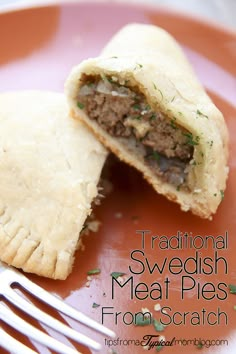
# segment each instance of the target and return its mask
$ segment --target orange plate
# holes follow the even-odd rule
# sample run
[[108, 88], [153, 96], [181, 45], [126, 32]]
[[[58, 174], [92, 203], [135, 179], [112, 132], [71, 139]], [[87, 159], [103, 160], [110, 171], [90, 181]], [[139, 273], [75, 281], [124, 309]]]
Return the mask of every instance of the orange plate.
[[[63, 90], [63, 84], [72, 66], [88, 57], [97, 55], [111, 36], [124, 25], [130, 22], [152, 23], [163, 27], [173, 35], [183, 47], [201, 80], [216, 104], [224, 114], [230, 133], [230, 173], [225, 196], [212, 222], [202, 220], [188, 213], [181, 212], [178, 206], [157, 195], [135, 170], [115, 160], [109, 163], [109, 175], [113, 185], [113, 190], [95, 211], [97, 219], [101, 221], [102, 225], [98, 233], [84, 237], [85, 250], [77, 252], [73, 271], [66, 281], [54, 281], [30, 275], [28, 276], [46, 289], [59, 295], [66, 301], [98, 321], [102, 322], [102, 311], [114, 313], [104, 315], [104, 324], [115, 330], [121, 342], [112, 342], [108, 348], [103, 337], [73, 322], [73, 326], [97, 339], [103, 343], [103, 353], [108, 353], [112, 347], [114, 353], [124, 354], [145, 352], [141, 346], [126, 340], [141, 340], [145, 334], [164, 335], [166, 340], [177, 339], [227, 340], [229, 345], [213, 341], [211, 349], [213, 353], [235, 353], [236, 347], [235, 316], [236, 297], [225, 290], [229, 283], [236, 283], [236, 264], [235, 260], [236, 240], [236, 156], [236, 83], [235, 79], [236, 67], [236, 35], [223, 29], [180, 14], [171, 13], [159, 8], [124, 4], [84, 4], [64, 5], [30, 9], [0, 15], [0, 36], [1, 50], [0, 61], [0, 91], [28, 89]], [[208, 235], [218, 236], [228, 234], [228, 247], [218, 251], [218, 269], [202, 266], [208, 274], [200, 273], [192, 275], [182, 273], [178, 275], [172, 274], [166, 266], [161, 273], [155, 268], [151, 275], [147, 263], [152, 269], [156, 261], [161, 266], [167, 256], [166, 265], [173, 257], [178, 256], [183, 260], [195, 256], [196, 249], [169, 250], [160, 250], [157, 243], [151, 248], [150, 243], [151, 235], [175, 235], [178, 231], [201, 235], [203, 239]], [[168, 306], [167, 314], [181, 313], [175, 315], [176, 322], [180, 322], [184, 312], [194, 312], [200, 315], [200, 326], [194, 318], [192, 325], [187, 314], [185, 324], [169, 324], [161, 333], [156, 331], [152, 325], [141, 327], [130, 324], [132, 315], [147, 307], [158, 319], [161, 312], [154, 312], [154, 305], [158, 303], [163, 307]], [[136, 294], [131, 295], [131, 280], [122, 288], [113, 284], [114, 296], [112, 300], [112, 279], [110, 273], [115, 271], [124, 272], [126, 280], [133, 276], [133, 290], [138, 286]], [[197, 353], [199, 349], [193, 344], [183, 341], [182, 345], [178, 344], [163, 348], [163, 353]], [[214, 265], [215, 251], [210, 244], [208, 249], [200, 249], [198, 256], [208, 262], [205, 257], [212, 257]], [[92, 277], [90, 287], [86, 287], [87, 271], [97, 267], [101, 268], [101, 274]], [[135, 232], [140, 229], [152, 231], [146, 238], [145, 249], [142, 249], [141, 236]], [[189, 276], [184, 278], [184, 287], [188, 288], [181, 299], [181, 276]], [[225, 312], [219, 318], [219, 323], [214, 324], [216, 311]], [[10, 330], [23, 342], [30, 345], [29, 340]], [[134, 250], [142, 251], [133, 254], [139, 261], [131, 259]], [[90, 352], [86, 347], [79, 348], [84, 353]], [[168, 294], [165, 281], [169, 278]], [[98, 308], [93, 308], [93, 303], [100, 304]], [[115, 312], [120, 312], [115, 323]], [[205, 308], [205, 325], [202, 317]], [[167, 319], [167, 315], [161, 315], [163, 320]], [[46, 349], [38, 348], [43, 354]], [[103, 307], [113, 307], [108, 310]], [[210, 350], [203, 348], [203, 352]], [[150, 353], [156, 350], [151, 348]]]

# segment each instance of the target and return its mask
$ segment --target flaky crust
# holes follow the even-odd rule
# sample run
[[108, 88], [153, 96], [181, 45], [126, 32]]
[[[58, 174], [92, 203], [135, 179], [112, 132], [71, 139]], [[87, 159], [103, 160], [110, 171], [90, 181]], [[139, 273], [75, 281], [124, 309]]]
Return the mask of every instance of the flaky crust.
[[[228, 156], [228, 134], [224, 118], [208, 96], [199, 82], [178, 44], [170, 35], [160, 28], [150, 25], [131, 24], [125, 27], [115, 35], [104, 49], [100, 57], [86, 60], [72, 70], [66, 83], [66, 92], [72, 116], [83, 121], [96, 135], [104, 145], [110, 149], [120, 158], [141, 171], [148, 182], [152, 184], [155, 190], [169, 199], [180, 204], [182, 210], [186, 211], [190, 210], [199, 217], [211, 219], [222, 199], [222, 194], [225, 189], [228, 172], [227, 162]], [[138, 159], [134, 152], [128, 151], [119, 140], [110, 136], [98, 126], [96, 122], [89, 119], [83, 110], [77, 106], [77, 96], [81, 82], [80, 78], [84, 73], [88, 75], [106, 75], [118, 77], [120, 82], [129, 80], [129, 85], [138, 87], [141, 92], [146, 96], [148, 102], [154, 109], [159, 110], [171, 118], [175, 117], [175, 123], [184, 128], [191, 133], [193, 137], [198, 137], [198, 145], [194, 146], [193, 163], [190, 168], [189, 177], [192, 193], [177, 189], [171, 184], [164, 182], [147, 167], [142, 160]]]
[[25, 271], [56, 279], [65, 279], [71, 270], [80, 232], [86, 218], [90, 213], [92, 200], [97, 196], [97, 185], [107, 152], [83, 124], [68, 117], [68, 109], [65, 98], [61, 93], [35, 92], [8, 93], [0, 95], [0, 242], [0, 259], [8, 264], [21, 268]]

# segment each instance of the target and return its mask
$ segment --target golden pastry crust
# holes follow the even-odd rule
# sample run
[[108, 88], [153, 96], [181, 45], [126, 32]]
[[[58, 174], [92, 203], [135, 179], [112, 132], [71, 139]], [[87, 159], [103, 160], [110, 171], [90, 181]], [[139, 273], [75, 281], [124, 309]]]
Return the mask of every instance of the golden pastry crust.
[[65, 98], [62, 94], [56, 93], [31, 91], [0, 94], [0, 202], [0, 260], [29, 272], [56, 279], [65, 279], [71, 271], [79, 236], [86, 218], [90, 213], [92, 200], [97, 196], [97, 185], [107, 153], [105, 149], [81, 123], [68, 117], [68, 109]]
[[[164, 195], [169, 199], [180, 204], [182, 210], [186, 211], [190, 210], [199, 217], [211, 219], [221, 201], [228, 174], [228, 132], [223, 116], [213, 103], [195, 76], [180, 47], [170, 35], [160, 28], [150, 25], [131, 24], [125, 27], [115, 35], [104, 49], [100, 57], [86, 60], [73, 69], [66, 83], [66, 92], [72, 116], [83, 121], [93, 131], [103, 144], [115, 153], [118, 157], [141, 171], [148, 182], [152, 184], [157, 192]], [[154, 110], [160, 111], [170, 118], [175, 117], [176, 124], [190, 132], [193, 137], [197, 137], [198, 143], [194, 145], [193, 160], [189, 173], [189, 183], [191, 187], [191, 192], [183, 190], [177, 190], [175, 186], [162, 180], [136, 156], [135, 151], [131, 152], [117, 139], [112, 137], [93, 120], [89, 119], [84, 110], [78, 107], [77, 98], [84, 74], [92, 76], [101, 75], [118, 78], [120, 83], [129, 81], [129, 87], [138, 87]]]

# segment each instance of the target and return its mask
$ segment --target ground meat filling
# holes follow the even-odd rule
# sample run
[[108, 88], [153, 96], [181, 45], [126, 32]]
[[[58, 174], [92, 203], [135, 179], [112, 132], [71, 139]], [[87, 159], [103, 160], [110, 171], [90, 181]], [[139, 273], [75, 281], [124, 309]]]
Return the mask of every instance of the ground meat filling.
[[130, 150], [136, 149], [149, 167], [161, 178], [177, 187], [183, 187], [188, 188], [188, 177], [189, 163], [193, 155], [193, 147], [189, 142], [190, 133], [175, 123], [175, 118], [166, 117], [163, 113], [154, 111], [147, 102], [145, 96], [140, 92], [138, 88], [129, 86], [128, 81], [121, 83], [117, 78], [113, 77], [88, 76], [84, 75], [81, 79], [82, 83], [78, 95], [78, 106], [85, 110], [90, 119], [94, 120], [106, 131], [112, 136], [119, 138]]

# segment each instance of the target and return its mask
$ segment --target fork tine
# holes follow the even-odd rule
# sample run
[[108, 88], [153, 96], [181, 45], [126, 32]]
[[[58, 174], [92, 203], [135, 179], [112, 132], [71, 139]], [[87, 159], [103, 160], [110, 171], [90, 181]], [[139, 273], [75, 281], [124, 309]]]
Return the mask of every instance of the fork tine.
[[0, 327], [0, 342], [2, 347], [7, 350], [13, 354], [37, 354], [36, 352], [27, 347], [23, 344], [14, 338], [6, 332]]
[[101, 350], [101, 345], [95, 341], [88, 337], [78, 332], [56, 319], [44, 312], [39, 309], [28, 301], [23, 298], [10, 287], [8, 287], [2, 291], [4, 297], [6, 297], [9, 301], [28, 314], [36, 319], [41, 322], [72, 339], [91, 348], [95, 350]]
[[115, 338], [116, 336], [115, 332], [85, 315], [71, 306], [65, 303], [48, 292], [36, 284], [32, 282], [21, 273], [16, 273], [13, 275], [18, 277], [19, 283], [26, 289], [35, 296], [46, 303], [51, 305], [52, 307], [70, 317], [92, 328], [105, 335], [110, 337]]
[[[49, 336], [38, 329], [34, 327], [18, 316], [9, 308], [6, 304], [0, 303], [0, 316], [3, 321], [7, 323], [12, 327], [24, 334], [37, 341], [52, 349], [57, 351], [58, 353], [65, 354], [79, 354], [75, 349], [71, 348], [55, 339]], [[19, 353], [17, 350], [17, 354]]]

